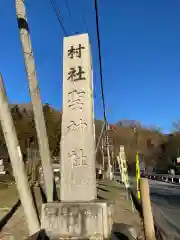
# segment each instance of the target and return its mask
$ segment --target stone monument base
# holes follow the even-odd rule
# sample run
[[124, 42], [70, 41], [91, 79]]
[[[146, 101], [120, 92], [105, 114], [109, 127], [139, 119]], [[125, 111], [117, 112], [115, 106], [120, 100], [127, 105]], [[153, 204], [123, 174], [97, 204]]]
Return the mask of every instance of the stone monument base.
[[91, 202], [79, 203], [61, 202], [59, 203], [47, 203], [42, 205], [41, 220], [41, 229], [44, 229], [47, 235], [51, 239], [106, 239], [110, 237], [112, 228], [112, 204], [103, 202]]

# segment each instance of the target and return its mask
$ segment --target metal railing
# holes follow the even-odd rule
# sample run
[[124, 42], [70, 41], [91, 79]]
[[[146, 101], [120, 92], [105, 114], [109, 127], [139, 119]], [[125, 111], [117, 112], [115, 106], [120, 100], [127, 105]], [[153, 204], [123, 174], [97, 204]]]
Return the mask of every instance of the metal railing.
[[151, 174], [146, 174], [146, 176], [150, 179], [152, 179], [162, 181], [171, 183], [175, 183], [180, 184], [180, 175], [176, 175], [164, 174], [157, 174], [153, 173]]

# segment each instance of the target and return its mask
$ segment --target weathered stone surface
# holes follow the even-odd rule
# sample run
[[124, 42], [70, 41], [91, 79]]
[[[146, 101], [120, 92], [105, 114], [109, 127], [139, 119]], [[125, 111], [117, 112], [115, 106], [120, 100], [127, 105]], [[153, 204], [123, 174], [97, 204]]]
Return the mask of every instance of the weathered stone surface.
[[101, 239], [108, 238], [111, 232], [112, 220], [112, 206], [102, 202], [101, 203], [97, 202], [95, 203], [51, 203], [43, 204], [42, 208], [41, 219], [41, 228], [45, 229], [46, 233], [50, 239], [70, 239], [68, 238], [75, 239]]
[[92, 77], [92, 69], [90, 49], [89, 39], [87, 34], [80, 35], [72, 36], [64, 38], [64, 48], [63, 71], [63, 103], [62, 126], [61, 149], [61, 179], [60, 183], [61, 187], [60, 196], [61, 201], [70, 202], [77, 201], [81, 202], [95, 200], [97, 196], [96, 189], [95, 164], [95, 141], [94, 118], [93, 102]]

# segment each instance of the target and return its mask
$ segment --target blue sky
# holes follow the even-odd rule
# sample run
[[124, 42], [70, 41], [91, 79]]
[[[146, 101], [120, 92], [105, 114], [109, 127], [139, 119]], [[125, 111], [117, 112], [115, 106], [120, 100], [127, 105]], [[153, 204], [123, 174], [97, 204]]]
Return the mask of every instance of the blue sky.
[[[101, 42], [102, 46], [103, 77], [108, 120], [112, 123], [116, 122], [120, 119], [126, 119], [137, 120], [141, 122], [145, 125], [156, 125], [162, 128], [166, 132], [171, 130], [173, 121], [180, 118], [180, 5], [180, 0], [145, 0], [98, 0], [99, 9]], [[62, 68], [63, 32], [58, 22], [51, 6], [48, 0], [25, 0], [27, 10], [32, 42], [37, 70], [39, 83], [43, 102], [48, 102], [56, 108], [61, 110], [62, 96]], [[22, 103], [30, 101], [18, 29], [16, 19], [14, 4], [14, 0], [0, 0], [0, 70], [2, 73], [10, 102], [18, 103]], [[85, 18], [92, 47], [94, 74], [95, 102], [95, 108], [96, 118], [101, 119], [103, 116], [101, 97], [95, 21], [94, 5], [92, 0], [79, 0], [80, 4], [78, 6], [78, 0], [67, 0], [72, 15], [70, 16], [66, 7], [64, 0], [57, 0], [58, 5], [62, 15], [65, 27], [69, 35], [85, 32], [85, 25], [82, 19], [82, 13]]]

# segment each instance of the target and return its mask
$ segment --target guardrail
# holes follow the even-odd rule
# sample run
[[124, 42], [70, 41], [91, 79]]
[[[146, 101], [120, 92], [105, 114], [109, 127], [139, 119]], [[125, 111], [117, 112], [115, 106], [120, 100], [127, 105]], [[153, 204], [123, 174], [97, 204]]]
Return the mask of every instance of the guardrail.
[[146, 176], [150, 179], [159, 180], [161, 181], [175, 183], [180, 184], [180, 175], [176, 175], [160, 174], [146, 174]]

